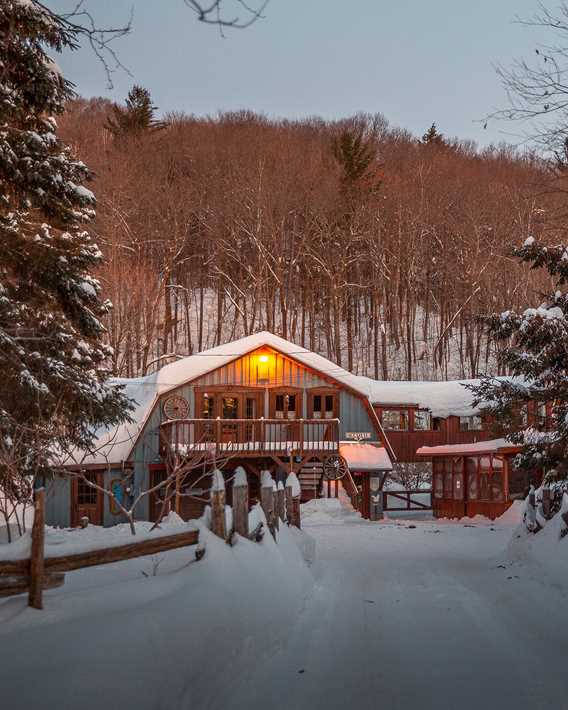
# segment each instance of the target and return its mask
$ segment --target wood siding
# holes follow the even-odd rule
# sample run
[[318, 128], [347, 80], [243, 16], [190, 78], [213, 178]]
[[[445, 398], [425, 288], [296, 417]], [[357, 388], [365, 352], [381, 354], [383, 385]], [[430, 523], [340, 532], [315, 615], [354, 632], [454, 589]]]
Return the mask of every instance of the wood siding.
[[[245, 386], [275, 388], [282, 387], [307, 388], [328, 386], [326, 379], [282, 354], [265, 347], [237, 359], [193, 381], [192, 385], [199, 387], [210, 386]], [[260, 358], [263, 354], [269, 358], [266, 364], [261, 363]]]
[[[424, 462], [424, 458], [416, 456], [416, 450], [422, 446], [434, 446], [452, 444], [473, 443], [488, 440], [495, 438], [495, 434], [487, 429], [471, 431], [460, 431], [460, 422], [458, 416], [451, 416], [445, 419], [439, 419], [440, 430], [413, 430], [413, 420], [410, 416], [410, 429], [405, 431], [388, 430], [384, 431], [397, 457], [397, 462]], [[382, 410], [400, 409], [400, 407], [374, 406], [375, 411], [381, 420]]]

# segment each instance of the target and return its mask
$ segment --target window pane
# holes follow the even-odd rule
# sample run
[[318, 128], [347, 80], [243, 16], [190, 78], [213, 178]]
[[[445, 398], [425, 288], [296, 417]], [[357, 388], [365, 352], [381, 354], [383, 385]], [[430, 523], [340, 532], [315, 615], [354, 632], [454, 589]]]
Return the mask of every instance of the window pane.
[[424, 410], [416, 410], [414, 413], [414, 429], [418, 431], [431, 430], [431, 416], [429, 412]]
[[503, 483], [502, 472], [501, 470], [495, 470], [491, 479], [491, 499], [494, 501], [503, 501], [504, 499]]
[[209, 397], [211, 396], [204, 395], [203, 400], [202, 418], [210, 419], [214, 417], [214, 397]]
[[468, 493], [468, 497], [471, 501], [477, 499], [477, 460], [471, 457], [466, 459], [466, 469], [467, 477]]
[[[97, 502], [97, 490], [91, 487], [82, 479], [78, 479], [77, 498], [78, 505], [95, 505]], [[92, 474], [87, 476], [90, 481], [94, 483], [94, 477]]]
[[482, 418], [478, 415], [474, 415], [472, 416], [460, 416], [459, 421], [459, 425], [460, 431], [467, 431], [482, 430]]
[[238, 399], [233, 397], [223, 397], [223, 419], [234, 419], [238, 418]]
[[444, 498], [451, 499], [453, 498], [453, 477], [451, 472], [446, 472], [444, 478]]
[[434, 473], [434, 496], [437, 498], [443, 498], [443, 478], [441, 473]]
[[333, 414], [334, 406], [334, 399], [333, 395], [326, 395], [325, 398], [325, 409], [326, 413], [330, 413]]
[[404, 410], [383, 410], [382, 415], [382, 423], [385, 429], [394, 430], [408, 430], [408, 413]]
[[275, 400], [275, 408], [277, 412], [283, 412], [284, 410], [284, 396], [281, 394], [277, 394]]

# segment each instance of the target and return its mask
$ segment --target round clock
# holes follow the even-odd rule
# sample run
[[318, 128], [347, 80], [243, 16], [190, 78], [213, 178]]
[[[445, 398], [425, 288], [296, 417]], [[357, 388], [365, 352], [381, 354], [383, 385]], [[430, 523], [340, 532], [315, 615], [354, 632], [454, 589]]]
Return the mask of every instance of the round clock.
[[188, 417], [189, 411], [189, 406], [188, 402], [184, 397], [177, 395], [173, 395], [167, 398], [166, 398], [163, 404], [163, 412], [168, 419], [183, 419]]

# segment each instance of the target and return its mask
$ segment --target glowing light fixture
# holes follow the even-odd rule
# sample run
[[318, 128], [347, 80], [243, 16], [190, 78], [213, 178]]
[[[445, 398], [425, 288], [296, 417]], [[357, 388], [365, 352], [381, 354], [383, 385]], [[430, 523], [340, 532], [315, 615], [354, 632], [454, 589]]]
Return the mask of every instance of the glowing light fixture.
[[268, 363], [269, 359], [268, 355], [260, 355], [259, 360], [260, 363]]

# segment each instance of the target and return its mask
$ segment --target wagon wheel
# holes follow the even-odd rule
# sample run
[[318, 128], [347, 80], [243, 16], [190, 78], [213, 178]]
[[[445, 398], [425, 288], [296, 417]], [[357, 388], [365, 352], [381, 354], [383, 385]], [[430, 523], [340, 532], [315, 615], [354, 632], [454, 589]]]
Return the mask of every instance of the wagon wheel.
[[331, 455], [325, 459], [323, 466], [323, 473], [327, 480], [338, 480], [344, 477], [348, 470], [347, 463], [343, 457], [338, 455]]

